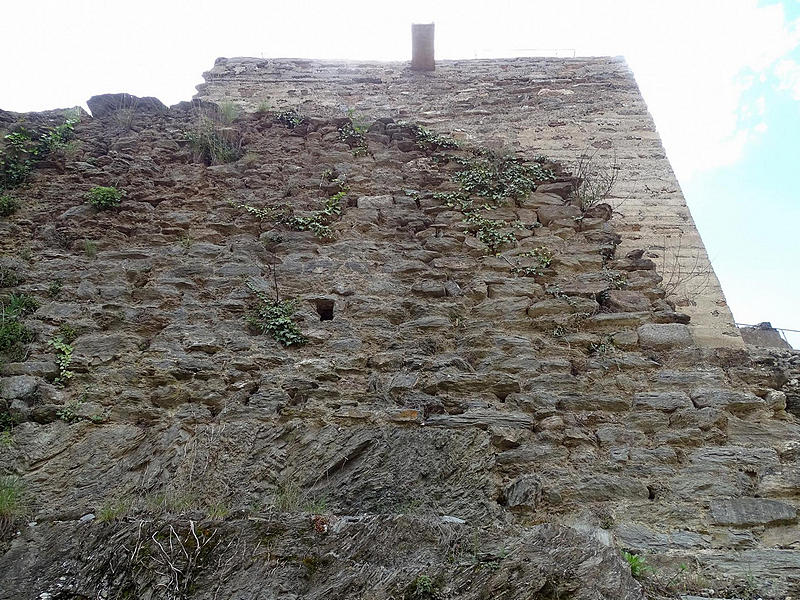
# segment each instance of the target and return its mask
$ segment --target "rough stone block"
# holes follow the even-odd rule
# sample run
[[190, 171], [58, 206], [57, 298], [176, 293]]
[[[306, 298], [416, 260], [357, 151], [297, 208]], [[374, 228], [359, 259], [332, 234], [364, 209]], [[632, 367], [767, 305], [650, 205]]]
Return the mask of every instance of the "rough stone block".
[[545, 226], [549, 225], [555, 221], [566, 219], [568, 219], [573, 226], [575, 222], [574, 219], [582, 214], [578, 207], [561, 205], [548, 205], [546, 206], [542, 206], [537, 210], [539, 221]]
[[640, 344], [643, 348], [659, 350], [688, 347], [692, 345], [692, 340], [689, 328], [685, 325], [677, 323], [659, 324], [651, 324], [641, 325], [638, 329]]
[[638, 478], [629, 476], [595, 475], [576, 482], [571, 490], [560, 490], [565, 498], [571, 496], [576, 500], [588, 502], [628, 500], [647, 500], [649, 493], [647, 486]]
[[780, 501], [758, 498], [735, 498], [733, 499], [713, 501], [711, 505], [711, 515], [714, 523], [718, 525], [750, 526], [759, 525], [771, 525], [795, 521], [797, 517], [797, 510], [792, 506]]
[[507, 486], [504, 490], [503, 494], [505, 498], [506, 504], [509, 508], [520, 508], [535, 509], [541, 500], [543, 486], [540, 478], [535, 475], [524, 475]]
[[554, 298], [540, 301], [531, 305], [527, 308], [527, 313], [529, 317], [534, 318], [551, 315], [563, 314], [580, 313], [584, 312], [591, 313], [596, 311], [598, 307], [597, 301], [587, 298], [576, 297], [567, 299], [563, 298]]
[[19, 375], [0, 379], [0, 398], [9, 402], [16, 400], [26, 400], [31, 399], [35, 396], [41, 380], [39, 378], [26, 375]]
[[642, 312], [649, 311], [651, 307], [650, 299], [640, 292], [628, 290], [610, 290], [605, 293], [602, 304], [615, 312]]
[[614, 533], [624, 547], [639, 553], [650, 552], [666, 552], [677, 549], [686, 550], [695, 550], [710, 547], [710, 536], [704, 536], [694, 532], [683, 530], [678, 530], [667, 533], [658, 532], [637, 523], [623, 523], [615, 527]]
[[634, 408], [648, 408], [666, 412], [671, 412], [678, 409], [689, 408], [693, 408], [692, 402], [687, 393], [679, 392], [646, 392], [634, 394]]
[[629, 410], [631, 404], [630, 400], [618, 397], [595, 394], [584, 394], [577, 393], [573, 394], [563, 394], [559, 396], [558, 405], [561, 410], [568, 411], [596, 411], [617, 412]]
[[394, 205], [394, 201], [392, 195], [381, 195], [379, 196], [363, 196], [358, 198], [357, 203], [357, 208], [362, 209], [377, 209], [390, 207]]
[[748, 392], [724, 389], [707, 389], [692, 393], [692, 400], [695, 406], [699, 408], [714, 408], [731, 412], [746, 412], [766, 407], [766, 403], [763, 399]]

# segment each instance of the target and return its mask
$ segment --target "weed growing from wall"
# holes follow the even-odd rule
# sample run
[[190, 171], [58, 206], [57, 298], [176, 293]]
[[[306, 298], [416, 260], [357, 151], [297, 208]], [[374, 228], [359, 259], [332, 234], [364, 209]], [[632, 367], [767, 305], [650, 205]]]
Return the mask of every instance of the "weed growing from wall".
[[33, 313], [39, 308], [40, 304], [35, 298], [26, 294], [23, 293], [19, 294], [11, 294], [4, 300], [2, 305], [5, 315], [14, 318], [23, 317]]
[[23, 483], [18, 477], [12, 476], [4, 476], [0, 478], [0, 539], [5, 537], [14, 524], [15, 520], [25, 514], [26, 510], [25, 489]]
[[24, 294], [11, 294], [0, 303], [0, 355], [5, 355], [9, 360], [16, 361], [22, 360], [25, 356], [25, 345], [33, 340], [34, 336], [32, 331], [23, 324], [20, 319], [35, 311], [39, 305], [35, 299]]
[[97, 522], [106, 522], [113, 521], [124, 516], [130, 511], [132, 502], [129, 498], [115, 498], [110, 500], [106, 500], [97, 512]]
[[625, 551], [623, 551], [622, 555], [624, 559], [628, 564], [631, 570], [631, 573], [634, 578], [638, 578], [642, 577], [649, 572], [653, 572], [653, 568], [647, 564], [646, 559], [642, 556]]
[[97, 255], [97, 243], [92, 240], [83, 240], [83, 249], [85, 254], [89, 259], [94, 260]]
[[292, 109], [279, 113], [275, 117], [275, 121], [285, 126], [290, 129], [294, 129], [300, 125], [305, 121], [305, 118], [298, 114], [296, 110]]
[[616, 155], [606, 164], [602, 164], [597, 158], [597, 151], [590, 153], [584, 152], [578, 159], [574, 169], [574, 175], [578, 183], [573, 190], [572, 198], [577, 201], [583, 212], [602, 202], [609, 197], [616, 182], [620, 168], [617, 162]]
[[487, 252], [496, 256], [504, 245], [513, 244], [516, 239], [513, 232], [506, 230], [508, 224], [503, 221], [490, 219], [482, 216], [479, 211], [495, 207], [488, 204], [477, 205], [466, 193], [454, 192], [456, 193], [435, 193], [433, 198], [445, 201], [446, 206], [460, 211], [464, 216], [464, 221], [476, 238], [487, 246]]
[[422, 126], [418, 125], [409, 125], [413, 128], [416, 138], [416, 144], [422, 150], [429, 152], [439, 150], [458, 149], [459, 145], [457, 141], [441, 135], [429, 130]]
[[338, 129], [339, 139], [348, 145], [352, 150], [354, 156], [362, 156], [367, 154], [367, 144], [365, 135], [366, 131], [366, 127], [357, 127], [351, 120], [341, 125]]
[[540, 184], [554, 179], [554, 173], [537, 162], [529, 163], [517, 157], [510, 156], [498, 157], [488, 153], [488, 156], [475, 158], [471, 160], [457, 159], [462, 168], [452, 178], [461, 185], [463, 191], [468, 195], [479, 196], [495, 202], [499, 202], [507, 198], [518, 200], [528, 195]]
[[87, 201], [95, 208], [99, 210], [106, 210], [117, 207], [126, 193], [112, 186], [94, 186], [86, 195]]
[[[482, 216], [479, 211], [497, 208], [505, 199], [519, 200], [531, 193], [539, 184], [554, 179], [554, 174], [550, 169], [546, 169], [540, 162], [526, 162], [520, 158], [507, 156], [499, 157], [489, 152], [477, 153], [476, 157], [469, 159], [447, 155], [444, 160], [451, 160], [459, 164], [460, 168], [453, 177], [454, 181], [460, 184], [461, 190], [457, 192], [435, 193], [433, 198], [444, 201], [446, 205], [463, 213], [465, 222], [475, 237], [485, 244], [490, 254], [498, 255], [503, 246], [515, 243], [516, 238], [513, 232], [508, 230], [511, 224]], [[438, 138], [433, 137], [433, 142], [425, 138], [429, 144], [439, 144]], [[475, 197], [485, 200], [481, 203], [476, 203]], [[523, 226], [518, 221], [516, 226]]]
[[75, 374], [69, 369], [72, 359], [73, 347], [65, 342], [62, 336], [57, 336], [50, 340], [49, 344], [53, 347], [56, 352], [59, 373], [54, 379], [54, 383], [61, 386], [65, 385]]
[[253, 313], [247, 319], [251, 326], [263, 333], [269, 334], [274, 339], [284, 346], [301, 346], [306, 344], [308, 340], [302, 333], [299, 327], [292, 318], [296, 310], [296, 303], [293, 299], [285, 300], [273, 300], [248, 281], [246, 285], [257, 298], [258, 302]]
[[308, 215], [298, 216], [291, 214], [281, 214], [276, 210], [270, 207], [260, 208], [248, 204], [231, 202], [230, 205], [245, 211], [263, 221], [272, 221], [276, 225], [282, 225], [296, 231], [309, 231], [322, 240], [329, 240], [334, 238], [333, 231], [330, 225], [337, 217], [341, 216], [343, 209], [343, 202], [348, 190], [345, 188], [332, 196], [326, 199], [322, 209], [315, 211]]
[[545, 270], [550, 266], [554, 258], [554, 254], [552, 250], [542, 246], [521, 254], [516, 257], [516, 264], [512, 266], [511, 272], [516, 275], [522, 277], [535, 277], [543, 275]]
[[24, 279], [17, 271], [9, 267], [4, 266], [0, 266], [0, 288], [14, 287], [20, 284]]
[[238, 130], [229, 125], [236, 110], [223, 107], [218, 110], [205, 112], [200, 114], [192, 130], [185, 132], [185, 136], [193, 153], [194, 160], [210, 165], [217, 165], [233, 162], [239, 159], [243, 154], [242, 139]]
[[19, 130], [5, 135], [3, 146], [0, 150], [0, 190], [15, 187], [23, 183], [28, 177], [37, 164], [55, 150], [59, 150], [65, 147], [68, 140], [73, 136], [74, 126], [78, 122], [78, 118], [67, 118], [62, 124], [45, 130], [35, 141], [27, 130]]
[[659, 271], [663, 278], [661, 285], [666, 294], [666, 298], [673, 301], [679, 306], [693, 305], [697, 299], [706, 292], [713, 282], [713, 271], [709, 263], [703, 259], [702, 255], [683, 245], [683, 233], [679, 233], [677, 244], [669, 244], [665, 235], [662, 251]]
[[290, 216], [282, 219], [282, 223], [292, 229], [299, 231], [311, 231], [317, 237], [321, 239], [333, 239], [333, 234], [330, 224], [333, 220], [341, 215], [342, 211], [342, 202], [348, 190], [345, 189], [332, 196], [327, 198], [322, 209], [314, 212], [308, 216]]
[[0, 217], [8, 217], [15, 213], [20, 207], [20, 202], [15, 198], [11, 196], [7, 195], [2, 195], [0, 198]]

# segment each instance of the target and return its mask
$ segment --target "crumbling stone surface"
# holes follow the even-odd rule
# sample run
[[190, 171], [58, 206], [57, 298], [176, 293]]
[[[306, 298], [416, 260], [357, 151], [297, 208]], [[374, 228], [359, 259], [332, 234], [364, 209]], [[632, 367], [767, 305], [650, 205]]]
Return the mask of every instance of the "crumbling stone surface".
[[[28, 529], [0, 560], [0, 598], [95, 597], [99, 592], [110, 597], [211, 599], [216, 597], [350, 599], [369, 597], [482, 599], [487, 598], [571, 597], [581, 600], [643, 600], [645, 594], [617, 553], [595, 539], [570, 528], [551, 524], [533, 526], [521, 531], [507, 528], [483, 531], [439, 517], [381, 516], [304, 516], [276, 513], [223, 522], [193, 521], [130, 523], [55, 522]], [[35, 562], [39, 571], [5, 567], [22, 565]]]
[[[17, 475], [24, 489], [25, 511], [3, 522], [0, 597], [285, 598], [416, 598], [418, 584], [444, 598], [640, 598], [643, 593], [621, 560], [620, 548], [639, 553], [657, 570], [641, 582], [667, 597], [712, 589], [736, 594], [751, 572], [759, 594], [770, 599], [799, 593], [796, 508], [800, 505], [800, 425], [792, 412], [798, 357], [701, 348], [689, 343], [682, 323], [663, 323], [664, 295], [649, 259], [615, 256], [620, 237], [607, 221], [591, 229], [538, 219], [538, 208], [565, 200], [538, 190], [479, 210], [503, 240], [495, 253], [452, 199], [461, 162], [475, 158], [469, 149], [420, 147], [414, 128], [385, 117], [359, 152], [341, 139], [342, 119], [250, 113], [218, 126], [243, 144], [240, 158], [208, 165], [186, 141], [209, 106], [187, 103], [165, 110], [86, 117], [75, 127], [76, 147], [39, 165], [25, 185], [13, 190], [22, 208], [0, 222], [0, 265], [9, 276], [0, 296], [27, 294], [40, 306], [21, 320], [35, 334], [20, 357], [2, 357], [0, 409], [10, 420], [0, 448], [0, 475]], [[286, 347], [247, 322], [265, 299], [295, 300], [291, 317], [307, 343]], [[99, 212], [83, 196], [92, 186], [112, 184], [127, 192], [118, 208]], [[71, 378], [63, 382], [53, 339], [72, 328]], [[298, 230], [340, 192], [340, 203], [325, 222], [330, 231]], [[637, 292], [634, 312], [603, 299], [616, 290]], [[37, 127], [43, 117], [0, 112], [5, 131], [21, 120]], [[571, 178], [557, 163], [549, 163], [561, 183]], [[535, 261], [543, 247], [553, 252], [548, 265]], [[170, 561], [187, 575], [173, 579]]]

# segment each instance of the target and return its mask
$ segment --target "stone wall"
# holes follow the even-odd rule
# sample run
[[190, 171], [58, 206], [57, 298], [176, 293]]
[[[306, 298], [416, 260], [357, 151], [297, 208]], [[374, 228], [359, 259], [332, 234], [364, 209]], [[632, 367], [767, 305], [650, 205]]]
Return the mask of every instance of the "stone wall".
[[[494, 201], [462, 196], [465, 167], [492, 159], [480, 145], [454, 150], [441, 138], [383, 116], [359, 139], [347, 119], [262, 112], [229, 119], [205, 103], [166, 106], [114, 95], [90, 101], [94, 115], [76, 124], [74, 145], [50, 154], [13, 193], [21, 208], [0, 221], [0, 297], [6, 305], [24, 293], [39, 304], [19, 318], [33, 336], [0, 366], [0, 475], [19, 477], [25, 508], [0, 520], [0, 598], [489, 598], [640, 599], [697, 594], [781, 599], [799, 594], [800, 427], [795, 413], [797, 356], [752, 356], [742, 349], [713, 349], [693, 344], [684, 315], [668, 302], [653, 261], [616, 231], [607, 206], [584, 211], [565, 201], [573, 180], [554, 163], [512, 163], [533, 173], [556, 172], [535, 187]], [[290, 319], [309, 343], [286, 348], [247, 320], [276, 296], [296, 303]], [[96, 210], [85, 201], [90, 188], [109, 184], [127, 192], [118, 209]], [[37, 135], [57, 117], [0, 112], [0, 131], [26, 126]], [[65, 379], [52, 339], [67, 335], [72, 349]], [[620, 551], [640, 555], [652, 569], [635, 580]], [[213, 161], [189, 141], [206, 139], [232, 154]]]
[[252, 110], [264, 102], [280, 110], [295, 106], [302, 113], [341, 117], [349, 110], [366, 119], [387, 116], [418, 121], [438, 131], [485, 145], [542, 154], [573, 164], [583, 152], [593, 155], [602, 168], [608, 168], [615, 155], [620, 171], [611, 202], [614, 207], [616, 227], [623, 237], [622, 251], [641, 247], [657, 264], [667, 290], [691, 318], [695, 342], [709, 347], [744, 347], [722, 291], [634, 77], [622, 58], [524, 58], [500, 60], [438, 61], [435, 73], [409, 71], [407, 63], [341, 62], [281, 59], [221, 58], [204, 76], [206, 83], [198, 86], [198, 97], [219, 102], [231, 100]]

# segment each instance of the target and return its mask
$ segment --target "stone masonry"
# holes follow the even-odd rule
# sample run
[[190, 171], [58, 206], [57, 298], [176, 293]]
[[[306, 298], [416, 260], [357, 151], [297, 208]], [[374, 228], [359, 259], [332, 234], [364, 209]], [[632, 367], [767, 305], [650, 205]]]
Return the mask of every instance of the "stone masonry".
[[[229, 104], [195, 100], [167, 108], [157, 100], [118, 95], [95, 96], [67, 139], [52, 141], [64, 113], [0, 114], [0, 152], [9, 161], [15, 140], [50, 140], [23, 180], [0, 192], [14, 200], [0, 221], [0, 600], [171, 599], [518, 600], [632, 600], [700, 597], [786, 599], [800, 596], [800, 354], [712, 346], [688, 323], [705, 304], [685, 305], [665, 286], [644, 230], [670, 222], [613, 218], [610, 204], [580, 207], [570, 198], [576, 181], [559, 156], [572, 158], [590, 137], [580, 126], [514, 121], [520, 115], [484, 76], [464, 92], [462, 109], [471, 118], [458, 126], [433, 109], [416, 114], [411, 80], [398, 67], [369, 65], [407, 80], [381, 108], [364, 94], [369, 85], [380, 98], [384, 78], [310, 62], [265, 62], [275, 75], [274, 107], [236, 113]], [[616, 150], [624, 167], [617, 194], [674, 181], [642, 104], [636, 103], [605, 132], [619, 145], [638, 122], [641, 147]], [[562, 102], [572, 87], [530, 83], [529, 99], [567, 114]], [[604, 60], [564, 62], [596, 83], [604, 65], [633, 85], [621, 62]], [[86, 200], [95, 185], [125, 191], [118, 205], [102, 210]], [[335, 90], [353, 90], [343, 106], [313, 71], [326, 67], [347, 80]], [[232, 62], [238, 99], [260, 61]], [[677, 187], [646, 200], [652, 209], [682, 202]], [[369, 114], [362, 126], [343, 115], [346, 105]], [[270, 82], [252, 75], [251, 103]], [[231, 90], [231, 80], [210, 78], [209, 90]], [[527, 151], [510, 156], [502, 147], [518, 143]], [[724, 304], [714, 318], [727, 324]]]
[[666, 288], [692, 319], [692, 333], [697, 344], [712, 347], [743, 347], [722, 291], [632, 72], [622, 58], [593, 58], [521, 58], [502, 60], [461, 60], [437, 61], [435, 73], [421, 73], [410, 70], [407, 63], [345, 62], [279, 59], [221, 58], [205, 76], [197, 97], [217, 102], [232, 101], [253, 109], [265, 101], [281, 111], [293, 106], [303, 113], [342, 117], [349, 109], [367, 119], [382, 116], [416, 120], [441, 132], [495, 147], [544, 154], [567, 164], [574, 164], [580, 155], [587, 152], [608, 168], [615, 156], [621, 171], [610, 202], [615, 210], [615, 225], [623, 238], [621, 250], [641, 248], [656, 262]]

